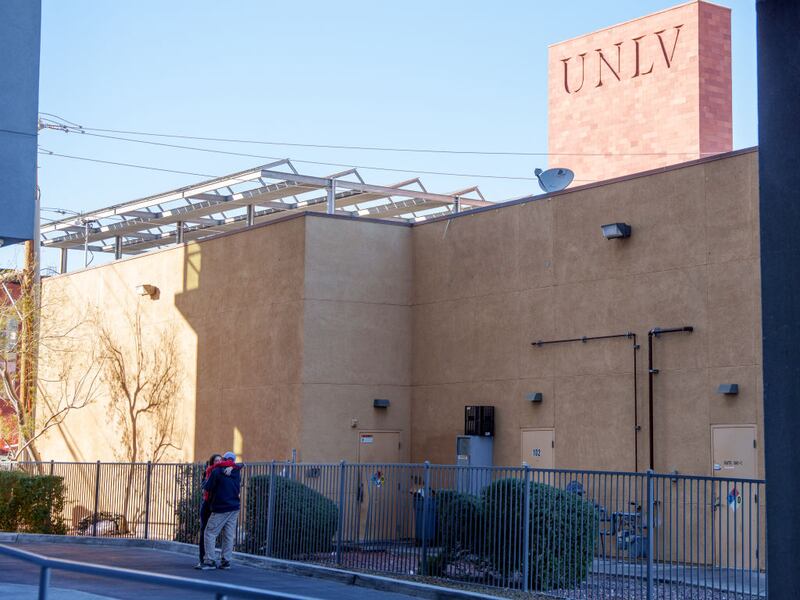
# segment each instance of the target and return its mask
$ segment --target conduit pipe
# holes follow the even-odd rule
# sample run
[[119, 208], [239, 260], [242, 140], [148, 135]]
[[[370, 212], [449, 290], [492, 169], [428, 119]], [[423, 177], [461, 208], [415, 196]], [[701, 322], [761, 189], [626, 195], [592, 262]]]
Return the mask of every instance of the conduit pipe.
[[654, 368], [653, 359], [653, 338], [658, 338], [661, 334], [682, 333], [690, 333], [694, 330], [693, 326], [682, 326], [684, 327], [666, 328], [662, 328], [656, 327], [648, 331], [648, 398], [649, 420], [649, 469], [654, 471], [654, 375], [658, 374], [659, 370]]
[[633, 361], [633, 392], [634, 414], [634, 453], [635, 471], [638, 471], [638, 436], [641, 429], [638, 420], [638, 396], [637, 373], [637, 352], [640, 347], [637, 342], [637, 337], [635, 333], [631, 332], [627, 332], [622, 334], [616, 334], [601, 336], [586, 336], [578, 338], [574, 338], [550, 340], [540, 340], [532, 343], [533, 346], [540, 347], [545, 345], [566, 343], [579, 342], [585, 343], [589, 341], [603, 340], [619, 338], [623, 338], [632, 339]]

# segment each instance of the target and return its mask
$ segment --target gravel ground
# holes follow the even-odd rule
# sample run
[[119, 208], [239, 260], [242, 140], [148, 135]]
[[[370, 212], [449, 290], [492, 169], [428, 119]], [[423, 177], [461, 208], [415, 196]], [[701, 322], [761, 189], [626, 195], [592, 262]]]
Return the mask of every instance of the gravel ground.
[[[568, 590], [553, 590], [546, 593], [525, 592], [482, 584], [474, 581], [456, 581], [439, 577], [423, 576], [417, 573], [419, 562], [419, 549], [409, 548], [366, 552], [362, 551], [350, 551], [342, 553], [342, 564], [340, 568], [396, 578], [410, 580], [507, 598], [529, 600], [533, 599], [588, 600], [644, 600], [646, 596], [646, 583], [642, 578], [614, 575], [592, 574], [588, 582], [577, 588]], [[767, 598], [763, 589], [750, 594], [722, 591], [688, 584], [662, 582], [655, 585], [653, 600], [753, 600]], [[336, 566], [334, 556], [322, 555], [307, 560], [327, 566]]]

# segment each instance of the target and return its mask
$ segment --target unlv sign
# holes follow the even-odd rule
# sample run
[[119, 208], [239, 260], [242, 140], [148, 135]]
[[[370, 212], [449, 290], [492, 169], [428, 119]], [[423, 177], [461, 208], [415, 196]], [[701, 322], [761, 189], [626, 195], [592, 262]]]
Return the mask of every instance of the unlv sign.
[[[594, 88], [603, 87], [604, 81], [612, 81], [612, 77], [621, 82], [622, 78], [631, 79], [651, 74], [658, 65], [663, 65], [669, 70], [673, 63], [682, 25], [674, 26], [671, 31], [663, 30], [633, 38], [629, 41], [614, 43], [614, 50], [596, 49], [587, 60], [588, 52], [580, 53], [575, 63], [570, 63], [574, 57], [562, 59], [563, 67], [563, 83], [566, 93], [573, 94], [580, 92], [589, 79]], [[630, 69], [622, 69], [623, 53], [631, 59]], [[587, 73], [587, 62], [590, 62], [588, 70], [597, 74], [595, 79], [591, 73]], [[597, 64], [596, 70], [592, 63]], [[580, 75], [576, 74], [579, 69]]]

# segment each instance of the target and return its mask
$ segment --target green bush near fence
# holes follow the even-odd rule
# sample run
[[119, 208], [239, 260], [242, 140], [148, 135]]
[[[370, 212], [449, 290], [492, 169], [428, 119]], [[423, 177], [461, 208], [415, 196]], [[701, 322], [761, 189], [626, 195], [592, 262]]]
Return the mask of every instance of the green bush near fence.
[[65, 488], [63, 478], [49, 475], [31, 475], [17, 471], [0, 472], [0, 530], [5, 531], [54, 534], [66, 534], [66, 526], [62, 517], [65, 499]]
[[[338, 520], [338, 509], [333, 501], [309, 487], [286, 477], [276, 477], [274, 495], [274, 523], [270, 555], [279, 558], [294, 558], [332, 551]], [[270, 475], [250, 477], [246, 492], [246, 511], [244, 552], [263, 554], [267, 553], [267, 526], [269, 509]]]
[[482, 507], [480, 498], [472, 495], [454, 490], [439, 490], [435, 496], [436, 518], [436, 543], [448, 552], [469, 551], [477, 551], [478, 534], [482, 528]]
[[540, 591], [576, 587], [588, 577], [592, 563], [598, 517], [595, 506], [573, 493], [541, 483], [530, 483], [529, 507], [530, 513], [530, 550], [527, 558], [523, 556], [525, 482], [515, 478], [501, 479], [482, 490], [483, 511], [486, 516], [484, 533], [485, 553], [492, 567], [506, 577], [523, 572], [524, 560], [529, 561], [529, 581], [531, 589]]
[[178, 491], [178, 498], [175, 506], [176, 526], [172, 540], [192, 544], [198, 544], [200, 535], [200, 507], [202, 500], [202, 483], [205, 470], [205, 466], [200, 464], [189, 464], [181, 467], [176, 475], [176, 487]]

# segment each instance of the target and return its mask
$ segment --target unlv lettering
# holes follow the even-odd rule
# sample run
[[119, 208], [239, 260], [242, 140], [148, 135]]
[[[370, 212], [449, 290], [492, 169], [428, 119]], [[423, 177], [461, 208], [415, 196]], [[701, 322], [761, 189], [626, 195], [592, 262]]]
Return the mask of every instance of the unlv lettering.
[[[613, 51], [609, 52], [602, 49], [595, 49], [594, 55], [597, 61], [597, 79], [594, 88], [602, 87], [610, 78], [603, 79], [604, 71], [611, 74], [619, 82], [625, 75], [622, 68], [623, 47], [632, 49], [633, 67], [632, 73], [628, 75], [631, 79], [650, 74], [654, 71], [656, 60], [651, 57], [648, 61], [643, 55], [642, 40], [649, 37], [655, 36], [662, 54], [666, 68], [670, 69], [674, 60], [682, 23], [673, 27], [674, 37], [671, 42], [671, 48], [668, 52], [669, 41], [664, 40], [668, 30], [658, 31], [631, 39], [632, 45], [621, 42], [615, 43], [616, 53], [616, 61], [612, 61]], [[586, 58], [588, 53], [582, 53], [578, 55], [580, 62], [580, 80], [574, 76], [570, 77], [570, 62], [572, 57], [561, 59], [563, 66], [563, 82], [566, 93], [574, 94], [580, 91], [584, 86], [586, 74]], [[642, 65], [649, 61], [649, 66]]]

